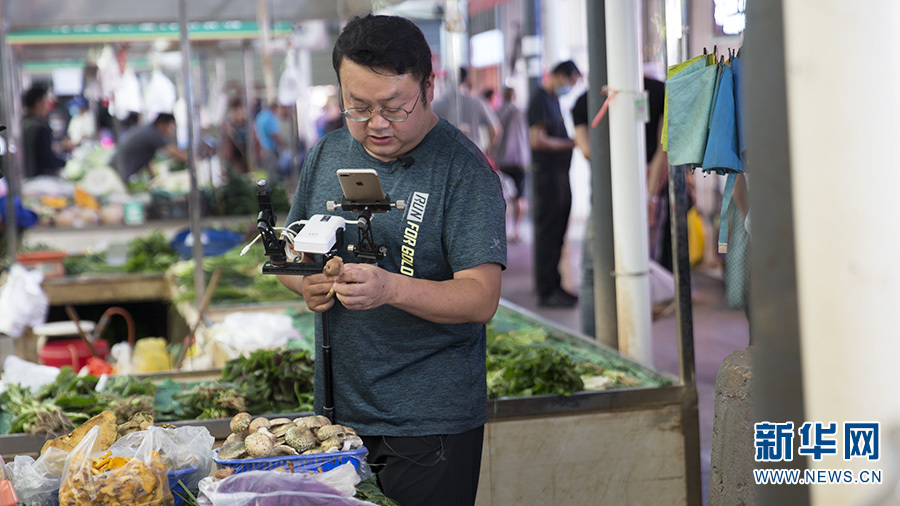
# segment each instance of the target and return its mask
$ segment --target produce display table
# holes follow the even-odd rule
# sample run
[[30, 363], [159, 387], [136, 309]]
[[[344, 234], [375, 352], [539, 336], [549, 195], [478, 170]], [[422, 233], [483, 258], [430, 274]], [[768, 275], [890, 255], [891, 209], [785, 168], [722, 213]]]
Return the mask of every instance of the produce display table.
[[51, 306], [99, 304], [119, 304], [129, 302], [160, 301], [168, 301], [171, 295], [170, 286], [162, 274], [106, 274], [102, 275], [67, 276], [45, 279], [42, 284], [42, 288], [47, 296]]
[[[485, 428], [481, 474], [476, 505], [481, 506], [508, 504], [531, 505], [560, 504], [687, 504], [686, 436], [690, 406], [685, 400], [684, 387], [673, 378], [631, 362], [629, 368], [668, 386], [620, 388], [579, 392], [567, 397], [552, 395], [490, 399], [487, 404], [488, 422]], [[501, 306], [517, 313], [522, 320], [541, 326], [558, 338], [627, 360], [589, 339], [561, 328], [503, 300]], [[4, 456], [37, 453], [45, 439], [18, 434], [0, 436], [0, 452]], [[178, 421], [175, 425], [203, 425], [221, 442], [230, 432], [228, 419]], [[206, 320], [217, 320], [230, 311], [249, 310], [246, 305], [211, 308]], [[217, 370], [199, 372], [154, 374], [146, 377], [168, 377], [176, 381], [189, 380], [184, 374], [216, 376]], [[266, 310], [279, 311], [297, 303], [284, 304], [265, 304]], [[195, 312], [185, 318], [196, 318]]]

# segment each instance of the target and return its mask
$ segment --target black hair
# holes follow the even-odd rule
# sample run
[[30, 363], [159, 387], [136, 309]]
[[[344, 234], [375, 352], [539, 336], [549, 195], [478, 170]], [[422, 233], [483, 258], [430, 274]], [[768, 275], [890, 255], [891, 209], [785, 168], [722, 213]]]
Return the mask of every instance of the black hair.
[[350, 20], [344, 28], [335, 43], [332, 55], [333, 67], [340, 85], [340, 67], [344, 58], [374, 70], [389, 69], [399, 75], [410, 74], [421, 83], [422, 92], [424, 97], [426, 81], [432, 73], [432, 53], [423, 33], [411, 20], [401, 17], [369, 14], [364, 17], [357, 16]]
[[482, 92], [484, 99], [490, 102], [493, 98], [495, 91], [493, 88], [488, 88]]
[[459, 84], [463, 84], [467, 82], [468, 74], [466, 67], [460, 67], [459, 70]]
[[48, 93], [48, 89], [42, 85], [35, 85], [26, 91], [23, 97], [23, 103], [24, 107], [31, 109], [35, 107], [39, 101], [45, 97]]
[[571, 60], [567, 60], [556, 65], [552, 70], [551, 74], [561, 74], [567, 77], [579, 77], [582, 75], [575, 63]]
[[160, 112], [157, 116], [154, 122], [154, 126], [158, 126], [162, 124], [175, 123], [175, 118], [173, 114], [164, 112]]

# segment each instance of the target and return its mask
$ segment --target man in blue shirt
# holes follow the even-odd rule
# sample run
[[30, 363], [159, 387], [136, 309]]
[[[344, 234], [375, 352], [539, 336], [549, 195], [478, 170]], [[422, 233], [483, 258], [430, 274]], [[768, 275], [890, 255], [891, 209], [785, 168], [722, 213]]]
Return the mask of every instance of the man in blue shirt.
[[260, 166], [265, 169], [270, 179], [275, 180], [280, 180], [279, 157], [281, 153], [288, 149], [288, 145], [281, 136], [281, 129], [279, 117], [283, 117], [287, 114], [288, 108], [274, 102], [258, 112], [254, 122], [254, 128], [260, 147]]
[[[349, 21], [337, 40], [332, 54], [347, 125], [324, 136], [309, 152], [304, 163], [287, 223], [326, 212], [326, 201], [340, 200], [342, 193], [335, 171], [342, 168], [374, 168], [388, 196], [408, 202], [406, 208], [375, 215], [371, 223], [376, 241], [385, 245], [387, 254], [378, 264], [361, 262], [346, 251], [339, 252], [345, 261], [343, 273], [335, 281], [322, 274], [279, 277], [287, 287], [302, 295], [308, 308], [318, 313], [315, 338], [321, 346], [323, 318], [327, 318], [332, 349], [335, 419], [355, 429], [363, 439], [383, 492], [404, 505], [471, 505], [475, 501], [486, 419], [485, 325], [493, 316], [499, 303], [501, 272], [506, 263], [505, 210], [499, 179], [479, 149], [461, 132], [432, 111], [435, 75], [431, 63], [431, 51], [420, 29], [403, 17], [369, 15]], [[315, 408], [321, 413], [323, 365], [316, 361]], [[344, 233], [344, 244], [356, 244], [357, 232], [349, 223]], [[350, 221], [356, 217], [347, 211], [334, 212]]]

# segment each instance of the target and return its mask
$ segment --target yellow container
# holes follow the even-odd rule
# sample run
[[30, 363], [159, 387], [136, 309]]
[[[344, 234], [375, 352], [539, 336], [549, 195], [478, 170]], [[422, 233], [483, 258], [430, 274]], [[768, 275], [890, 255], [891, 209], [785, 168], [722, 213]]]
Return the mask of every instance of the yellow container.
[[142, 373], [164, 371], [168, 371], [172, 369], [172, 365], [171, 358], [166, 348], [167, 344], [167, 340], [160, 337], [149, 337], [138, 340], [135, 344], [134, 354], [132, 363], [136, 372]]

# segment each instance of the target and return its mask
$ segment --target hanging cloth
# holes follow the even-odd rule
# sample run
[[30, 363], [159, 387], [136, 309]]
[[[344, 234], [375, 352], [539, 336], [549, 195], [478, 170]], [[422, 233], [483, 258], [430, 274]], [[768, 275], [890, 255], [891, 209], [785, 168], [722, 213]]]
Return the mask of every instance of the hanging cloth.
[[663, 125], [661, 135], [661, 141], [664, 151], [668, 151], [668, 117], [669, 101], [668, 80], [691, 67], [689, 72], [705, 67], [705, 61], [698, 63], [706, 55], [700, 55], [689, 60], [670, 66], [667, 71], [667, 83], [664, 101]]
[[736, 56], [731, 58], [731, 67], [733, 75], [734, 102], [735, 106], [735, 122], [737, 133], [738, 154], [743, 158], [746, 150], [742, 120], [743, 114], [743, 91], [741, 87], [742, 79], [742, 63], [741, 58]]
[[715, 172], [722, 175], [734, 172], [743, 172], [743, 166], [739, 151], [734, 91], [733, 70], [730, 65], [719, 62], [718, 66], [720, 78], [715, 97], [715, 101], [709, 126], [709, 132], [702, 163], [702, 171], [707, 172]]
[[729, 217], [728, 210], [731, 204], [737, 174], [742, 173], [744, 169], [741, 154], [738, 127], [738, 117], [735, 94], [735, 85], [733, 64], [738, 60], [733, 58], [728, 64], [722, 62], [718, 63], [720, 76], [710, 123], [710, 130], [703, 162], [703, 171], [727, 176], [726, 184], [723, 192], [718, 241], [718, 251], [725, 254], [728, 250], [729, 228]]
[[668, 100], [668, 123], [667, 151], [670, 165], [680, 165], [701, 166], [706, 146], [719, 66], [706, 64], [708, 60], [704, 54], [694, 63], [668, 80], [666, 84]]

